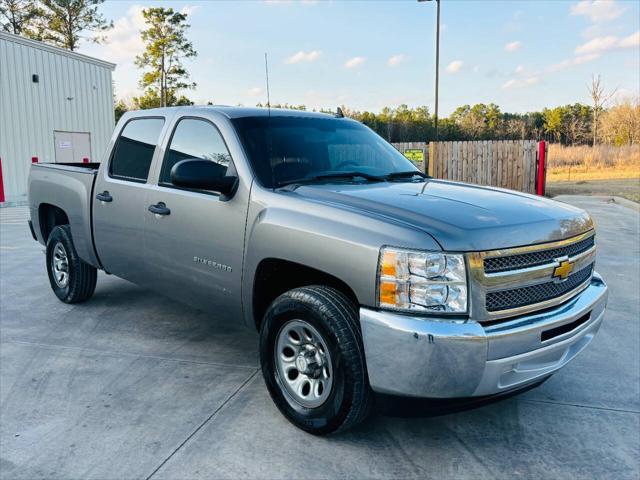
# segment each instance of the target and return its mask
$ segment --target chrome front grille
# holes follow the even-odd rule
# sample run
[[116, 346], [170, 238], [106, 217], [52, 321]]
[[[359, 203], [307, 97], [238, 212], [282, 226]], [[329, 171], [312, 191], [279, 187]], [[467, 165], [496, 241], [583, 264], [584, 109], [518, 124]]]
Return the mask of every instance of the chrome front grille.
[[554, 259], [564, 256], [571, 257], [588, 250], [594, 246], [595, 242], [595, 237], [591, 236], [580, 241], [562, 247], [516, 255], [504, 256], [489, 258], [484, 258], [484, 273], [494, 273], [531, 267], [545, 264], [554, 261]]
[[578, 287], [591, 278], [593, 266], [590, 265], [578, 272], [571, 275], [563, 282], [558, 283], [554, 281], [523, 287], [487, 293], [486, 298], [486, 311], [491, 312], [503, 310], [507, 310], [547, 301], [562, 296]]
[[471, 285], [471, 317], [479, 321], [494, 321], [527, 313], [557, 305], [569, 299], [588, 286], [592, 276], [595, 258], [595, 233], [594, 230], [565, 240], [530, 246], [468, 254]]

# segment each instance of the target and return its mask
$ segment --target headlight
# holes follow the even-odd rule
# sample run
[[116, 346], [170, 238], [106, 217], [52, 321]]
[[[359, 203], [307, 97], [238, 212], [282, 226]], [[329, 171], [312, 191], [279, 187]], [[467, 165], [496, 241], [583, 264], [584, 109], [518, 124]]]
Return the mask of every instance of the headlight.
[[380, 307], [398, 310], [433, 312], [467, 313], [467, 285], [464, 255], [433, 252], [420, 252], [386, 247], [381, 250], [378, 273], [378, 302]]

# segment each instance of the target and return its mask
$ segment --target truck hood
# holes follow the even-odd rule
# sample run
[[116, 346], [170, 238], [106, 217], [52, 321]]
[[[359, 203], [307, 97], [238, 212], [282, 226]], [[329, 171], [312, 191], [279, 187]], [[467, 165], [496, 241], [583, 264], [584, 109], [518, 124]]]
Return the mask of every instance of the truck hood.
[[358, 211], [364, 214], [384, 218], [409, 225], [430, 234], [446, 251], [475, 251], [499, 249], [554, 241], [580, 234], [593, 228], [593, 223], [589, 215], [582, 210], [565, 204], [541, 197], [503, 189], [430, 179], [423, 183], [395, 182], [368, 184], [340, 184], [306, 185], [296, 188], [295, 193], [308, 200]]

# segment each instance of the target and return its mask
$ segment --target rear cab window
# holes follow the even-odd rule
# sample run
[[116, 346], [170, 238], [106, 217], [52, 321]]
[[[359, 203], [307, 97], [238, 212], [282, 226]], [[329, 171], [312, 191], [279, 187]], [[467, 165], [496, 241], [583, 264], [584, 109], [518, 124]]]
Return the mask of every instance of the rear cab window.
[[113, 178], [140, 183], [146, 183], [152, 160], [164, 123], [164, 119], [156, 117], [151, 118], [136, 118], [131, 120], [126, 124], [117, 140], [109, 167], [109, 176]]

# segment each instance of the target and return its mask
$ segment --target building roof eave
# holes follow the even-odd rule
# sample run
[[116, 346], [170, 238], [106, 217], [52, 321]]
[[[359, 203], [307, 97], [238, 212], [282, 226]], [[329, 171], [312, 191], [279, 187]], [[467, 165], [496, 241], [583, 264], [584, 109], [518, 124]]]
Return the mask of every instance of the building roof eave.
[[47, 44], [43, 42], [26, 38], [21, 36], [4, 32], [0, 32], [0, 39], [20, 44], [34, 48], [65, 56], [89, 63], [91, 63], [111, 70], [115, 70], [116, 64], [99, 59], [86, 55]]

